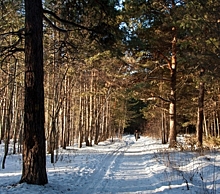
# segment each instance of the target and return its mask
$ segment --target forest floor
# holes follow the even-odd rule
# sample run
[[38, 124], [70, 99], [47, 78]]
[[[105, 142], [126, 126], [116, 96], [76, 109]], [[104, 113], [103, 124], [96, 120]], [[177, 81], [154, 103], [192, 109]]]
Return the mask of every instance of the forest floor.
[[[57, 162], [53, 164], [50, 163], [50, 156], [47, 157], [47, 172], [49, 183], [43, 186], [23, 184], [18, 184], [21, 174], [22, 159], [21, 155], [8, 155], [5, 169], [0, 169], [0, 194], [30, 194], [28, 193], [37, 194], [94, 194], [107, 193], [111, 194], [122, 193], [126, 194], [131, 193], [145, 193], [149, 194], [158, 193], [165, 193], [177, 194], [186, 193], [211, 194], [220, 193], [220, 158], [219, 151], [214, 149], [203, 152], [180, 151], [168, 149], [168, 145], [162, 145], [160, 140], [142, 136], [136, 142], [133, 135], [126, 135], [121, 139], [115, 138], [113, 142], [110, 140], [105, 141], [91, 147], [86, 147], [83, 143], [83, 148], [78, 149], [76, 145], [72, 147], [68, 147], [66, 150], [60, 149], [58, 153]], [[3, 145], [1, 145], [0, 161], [2, 162], [3, 154]], [[179, 137], [179, 140], [183, 141], [183, 137]]]

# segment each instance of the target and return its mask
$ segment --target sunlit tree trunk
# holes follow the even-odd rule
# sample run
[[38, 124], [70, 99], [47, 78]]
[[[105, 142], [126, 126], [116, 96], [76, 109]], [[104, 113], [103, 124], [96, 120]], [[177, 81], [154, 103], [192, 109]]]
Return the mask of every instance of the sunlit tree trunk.
[[50, 130], [50, 115], [51, 107], [50, 103], [49, 96], [53, 87], [51, 87], [51, 81], [50, 79], [51, 73], [52, 72], [48, 71], [45, 77], [45, 85], [46, 83], [45, 88], [46, 86], [45, 95], [46, 93], [45, 98], [45, 129], [46, 129], [45, 133], [47, 144], [47, 152], [49, 149], [48, 145]]
[[58, 128], [61, 128], [62, 130], [63, 139], [64, 143], [63, 144], [63, 148], [66, 149], [66, 147], [68, 144], [67, 129], [68, 131], [66, 124], [67, 126], [67, 120], [66, 115], [67, 109], [66, 102], [67, 104], [66, 98], [65, 98], [62, 96], [66, 96], [66, 89], [67, 91], [66, 84], [66, 76], [64, 79], [64, 86], [62, 83], [60, 86], [60, 93], [59, 97], [60, 95], [58, 102], [59, 104], [61, 100], [61, 98], [63, 98], [62, 102], [63, 106], [62, 104], [59, 105], [61, 110], [59, 115], [60, 115], [61, 125], [59, 126], [58, 124]]
[[172, 42], [172, 52], [170, 68], [171, 76], [171, 81], [170, 88], [171, 86], [170, 99], [169, 111], [170, 119], [170, 132], [169, 141], [170, 139], [169, 147], [174, 147], [176, 144], [176, 138], [177, 134], [176, 129], [176, 68], [177, 64], [176, 55], [176, 42], [177, 44], [176, 30], [174, 26], [173, 29], [172, 28], [174, 34]]
[[71, 97], [70, 82], [70, 78], [68, 77], [66, 77], [66, 81], [65, 86], [66, 84], [65, 88], [66, 86], [66, 104], [65, 102], [66, 106], [66, 113], [65, 118], [66, 116], [66, 124], [67, 138], [66, 140], [68, 143], [69, 146], [71, 142], [70, 143], [71, 136], [70, 138], [71, 131], [70, 133], [71, 127], [70, 111], [71, 105], [70, 107], [71, 103], [71, 100], [70, 95]]
[[216, 120], [216, 122], [217, 134], [218, 139], [220, 137], [219, 124], [219, 120], [217, 115]]
[[205, 136], [208, 137], [209, 137], [209, 133], [208, 129], [207, 124], [205, 113], [203, 113], [204, 115], [203, 122], [204, 120], [204, 126]]
[[105, 134], [106, 136], [105, 131], [105, 124], [104, 126], [105, 120], [105, 105], [106, 107], [105, 102], [105, 98], [103, 95], [101, 98], [101, 110], [100, 119], [100, 123], [101, 135], [100, 133], [101, 138], [100, 141], [104, 141], [105, 139]]
[[18, 123], [18, 115], [19, 117], [18, 108], [18, 104], [17, 102], [18, 98], [17, 94], [18, 92], [18, 88], [19, 87], [15, 86], [14, 97], [13, 102], [14, 100], [13, 105], [14, 103], [13, 108], [13, 112], [14, 118], [12, 124], [14, 125], [12, 126], [13, 132], [13, 136], [14, 134], [13, 141], [13, 154], [17, 153], [16, 152], [16, 147], [18, 130], [19, 130], [17, 123]]
[[100, 97], [101, 99], [100, 95], [97, 95], [95, 101], [94, 107], [95, 111], [95, 124], [94, 122], [95, 128], [95, 137], [94, 142], [97, 146], [100, 140], [100, 134], [101, 136], [100, 131], [100, 113], [99, 108], [101, 107], [99, 107], [101, 102]]
[[88, 126], [89, 134], [89, 146], [92, 146], [93, 138], [93, 131], [94, 129], [93, 130], [94, 123], [93, 125], [95, 115], [94, 114], [94, 100], [93, 87], [94, 83], [93, 85], [94, 79], [94, 70], [91, 71], [90, 86], [89, 102], [89, 122]]
[[77, 102], [76, 97], [76, 84], [75, 80], [73, 80], [73, 84], [71, 85], [72, 89], [71, 102], [71, 118], [70, 116], [71, 122], [71, 129], [72, 127], [71, 134], [72, 139], [71, 137], [72, 146], [74, 144], [76, 137], [78, 125], [77, 122], [77, 113], [76, 109], [77, 105], [76, 100]]
[[84, 122], [83, 126], [84, 124], [85, 134], [85, 140], [86, 146], [89, 146], [89, 103], [88, 99], [89, 101], [88, 94], [88, 87], [89, 89], [88, 84], [89, 84], [88, 81], [89, 80], [88, 77], [89, 75], [87, 71], [84, 76], [85, 76], [84, 81], [85, 79], [84, 88], [84, 92], [85, 94], [84, 101], [83, 105], [84, 103]]
[[213, 113], [213, 127], [214, 133], [214, 137], [217, 137], [217, 130], [216, 121], [217, 121], [216, 118], [217, 120], [215, 110]]
[[83, 75], [80, 75], [79, 81], [80, 79], [79, 88], [79, 102], [78, 107], [79, 105], [79, 111], [78, 115], [79, 113], [78, 124], [78, 147], [80, 148], [82, 147], [82, 143], [83, 133], [82, 129], [83, 125], [82, 127], [83, 123], [83, 117], [82, 102], [82, 92], [81, 79], [82, 81], [81, 76]]
[[[166, 118], [165, 118], [166, 116], [164, 108], [164, 102], [165, 101], [161, 100], [161, 111], [160, 109], [161, 113], [161, 136], [162, 144], [166, 144], [167, 142], [167, 137], [166, 122]], [[162, 81], [163, 79], [163, 75], [162, 73], [160, 80], [161, 78], [160, 82], [159, 89], [161, 96], [163, 92], [163, 86], [164, 82]]]

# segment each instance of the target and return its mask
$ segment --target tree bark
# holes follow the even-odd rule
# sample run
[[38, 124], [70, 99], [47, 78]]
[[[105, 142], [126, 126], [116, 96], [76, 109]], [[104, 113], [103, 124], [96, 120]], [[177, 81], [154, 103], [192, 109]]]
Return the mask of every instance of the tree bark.
[[93, 85], [94, 77], [94, 70], [91, 71], [90, 86], [89, 102], [89, 127], [88, 125], [89, 129], [88, 128], [89, 132], [89, 145], [92, 146], [93, 140], [93, 129], [94, 131], [93, 127], [94, 123], [93, 125], [94, 119], [94, 100], [93, 87], [94, 83]]
[[176, 129], [176, 68], [177, 64], [176, 57], [176, 45], [177, 41], [176, 36], [176, 30], [174, 26], [173, 28], [174, 34], [172, 42], [172, 55], [170, 68], [171, 74], [171, 83], [170, 104], [169, 108], [170, 122], [170, 142], [169, 147], [174, 147], [176, 143], [176, 138], [177, 134]]
[[78, 125], [78, 148], [82, 148], [82, 143], [83, 133], [82, 135], [83, 131], [82, 133], [83, 121], [83, 114], [82, 99], [82, 92], [81, 79], [82, 81], [81, 77], [81, 73], [80, 75], [80, 77], [79, 81], [80, 79], [79, 88], [79, 112], [78, 114], [79, 116], [78, 120], [79, 118]]
[[10, 137], [12, 122], [14, 116], [13, 113], [13, 106], [14, 90], [14, 78], [13, 80], [14, 75], [15, 77], [16, 71], [15, 69], [14, 71], [13, 78], [10, 74], [8, 80], [10, 84], [10, 82], [13, 83], [9, 85], [7, 89], [8, 90], [7, 94], [8, 93], [9, 100], [8, 102], [6, 118], [6, 126], [5, 143], [5, 152], [3, 158], [2, 165], [2, 169], [6, 168], [5, 167], [6, 158], [8, 154], [9, 149]]
[[203, 111], [204, 107], [204, 83], [202, 82], [200, 82], [199, 89], [198, 107], [197, 126], [197, 146], [201, 147], [203, 142], [203, 123], [204, 115]]
[[42, 41], [43, 33], [42, 17], [43, 19], [42, 0], [25, 0], [25, 34], [26, 32], [25, 41], [25, 93], [24, 116], [24, 130], [23, 153], [23, 165], [22, 174], [21, 178], [20, 183], [25, 182], [29, 184], [34, 184], [43, 185], [48, 183], [47, 175], [46, 170], [46, 152], [45, 147], [44, 110], [44, 98], [43, 75], [43, 45]]

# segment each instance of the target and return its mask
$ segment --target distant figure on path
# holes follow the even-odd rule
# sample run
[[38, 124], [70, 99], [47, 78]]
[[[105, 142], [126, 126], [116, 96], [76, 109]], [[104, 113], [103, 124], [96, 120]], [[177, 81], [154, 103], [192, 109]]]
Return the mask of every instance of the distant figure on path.
[[134, 137], [135, 135], [136, 142], [138, 140], [139, 136], [138, 130], [135, 130]]

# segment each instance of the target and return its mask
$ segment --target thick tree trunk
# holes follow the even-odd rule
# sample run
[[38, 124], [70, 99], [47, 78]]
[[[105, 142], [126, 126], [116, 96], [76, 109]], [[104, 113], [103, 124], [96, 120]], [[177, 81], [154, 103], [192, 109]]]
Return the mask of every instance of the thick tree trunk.
[[43, 48], [42, 39], [43, 35], [42, 30], [43, 30], [42, 19], [43, 15], [42, 4], [42, 0], [25, 0], [25, 28], [26, 32], [25, 41], [25, 94], [24, 117], [24, 130], [23, 153], [23, 163], [22, 176], [20, 182], [25, 182], [31, 184], [45, 185], [48, 181], [46, 171], [46, 161], [45, 140], [44, 117], [44, 98], [43, 75]]

